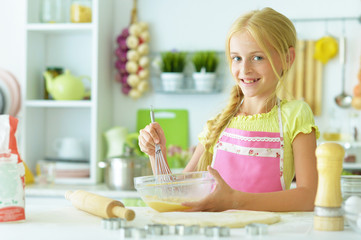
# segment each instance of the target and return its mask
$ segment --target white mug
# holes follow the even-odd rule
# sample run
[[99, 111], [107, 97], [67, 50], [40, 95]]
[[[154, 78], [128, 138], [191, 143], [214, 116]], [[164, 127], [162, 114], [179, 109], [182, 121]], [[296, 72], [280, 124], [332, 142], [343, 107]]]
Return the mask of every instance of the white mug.
[[54, 149], [57, 154], [57, 158], [58, 157], [62, 159], [75, 159], [73, 160], [85, 159], [85, 155], [83, 147], [83, 144], [81, 140], [76, 138], [69, 138], [71, 137], [67, 138], [56, 139], [54, 143]]

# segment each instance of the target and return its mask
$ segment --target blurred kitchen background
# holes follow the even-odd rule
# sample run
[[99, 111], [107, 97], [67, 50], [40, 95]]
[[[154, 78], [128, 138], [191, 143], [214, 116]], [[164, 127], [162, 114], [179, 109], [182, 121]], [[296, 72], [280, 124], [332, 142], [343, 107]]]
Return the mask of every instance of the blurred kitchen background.
[[[340, 48], [340, 37], [345, 36], [345, 92], [353, 97], [355, 85], [360, 85], [361, 49], [361, 0], [355, 0], [301, 0], [294, 1], [280, 0], [258, 0], [250, 1], [228, 0], [105, 0], [76, 1], [72, 0], [28, 0], [14, 1], [0, 0], [0, 61], [2, 88], [5, 101], [2, 113], [13, 113], [20, 121], [18, 133], [19, 146], [22, 156], [34, 175], [47, 171], [57, 171], [59, 178], [68, 179], [65, 183], [91, 184], [103, 181], [104, 175], [98, 163], [109, 172], [105, 177], [114, 181], [109, 164], [113, 164], [118, 171], [134, 168], [129, 162], [127, 153], [140, 156], [137, 150], [136, 131], [150, 121], [147, 110], [151, 104], [159, 114], [155, 117], [166, 126], [174, 152], [174, 168], [182, 168], [192, 147], [198, 143], [197, 137], [207, 120], [219, 112], [227, 103], [230, 87], [233, 83], [224, 58], [225, 36], [232, 22], [240, 15], [250, 10], [271, 7], [287, 16], [294, 22], [300, 42], [305, 47], [293, 76], [299, 82], [289, 88], [293, 94], [310, 102], [316, 116], [316, 122], [321, 132], [320, 142], [331, 140], [341, 143], [347, 150], [345, 172], [361, 173], [361, 111], [351, 106], [340, 108], [335, 101], [335, 97], [342, 93], [342, 65], [336, 47]], [[184, 51], [188, 53], [188, 66], [192, 55], [199, 51], [214, 51], [219, 60], [215, 85], [209, 90], [203, 91], [195, 88], [192, 78], [192, 66], [186, 69], [186, 84], [178, 91], [168, 91], [162, 87], [157, 67], [161, 51]], [[150, 69], [150, 77], [144, 76], [149, 84], [149, 90], [139, 95], [126, 94], [130, 88], [122, 90], [121, 75], [121, 49], [122, 31], [130, 26], [136, 15], [137, 21], [148, 23], [148, 31], [145, 27], [138, 31], [149, 32], [149, 42], [142, 38], [149, 49], [143, 49], [143, 55], [149, 58], [149, 64], [144, 63], [144, 69]], [[55, 75], [44, 79], [43, 75], [45, 71], [66, 76], [66, 69], [70, 69], [70, 75], [63, 79], [65, 86], [71, 81], [83, 81], [85, 90], [80, 90], [80, 98], [69, 101], [66, 96], [59, 96], [55, 86]], [[75, 3], [90, 8], [91, 19], [70, 20], [75, 13], [69, 10]], [[57, 96], [55, 100], [48, 96], [45, 84], [53, 85], [50, 95]], [[126, 160], [116, 163], [108, 159], [122, 155]], [[320, 55], [325, 64], [312, 58], [318, 50]], [[59, 18], [48, 9], [55, 7], [61, 14]], [[9, 83], [17, 78], [20, 88]], [[124, 143], [132, 150], [122, 148]], [[75, 87], [71, 85], [72, 91], [76, 96]], [[325, 36], [332, 36], [327, 43]], [[184, 150], [177, 152], [177, 146]], [[51, 183], [53, 179], [42, 180]], [[302, 89], [303, 93], [297, 93], [298, 89]], [[82, 76], [89, 79], [88, 83]], [[56, 6], [60, 1], [61, 7]]]

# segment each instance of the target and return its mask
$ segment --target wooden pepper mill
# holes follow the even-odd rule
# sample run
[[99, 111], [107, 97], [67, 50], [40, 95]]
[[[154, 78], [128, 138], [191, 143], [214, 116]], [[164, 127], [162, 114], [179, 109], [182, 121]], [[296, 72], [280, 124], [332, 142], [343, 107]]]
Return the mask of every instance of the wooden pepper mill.
[[322, 231], [342, 231], [344, 228], [344, 221], [341, 206], [342, 202], [341, 189], [341, 182], [340, 184], [342, 167], [345, 151], [343, 147], [336, 143], [325, 143], [318, 146], [316, 150], [318, 177], [318, 185], [315, 204], [314, 229]]

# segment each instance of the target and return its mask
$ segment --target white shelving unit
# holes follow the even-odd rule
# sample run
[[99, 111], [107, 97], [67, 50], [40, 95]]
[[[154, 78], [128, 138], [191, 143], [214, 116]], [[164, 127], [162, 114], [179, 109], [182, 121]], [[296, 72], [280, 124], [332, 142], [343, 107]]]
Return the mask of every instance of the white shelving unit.
[[[56, 138], [73, 137], [82, 140], [90, 165], [90, 177], [81, 179], [68, 179], [63, 182], [85, 184], [93, 184], [101, 181], [101, 173], [96, 163], [103, 159], [105, 151], [102, 133], [112, 126], [112, 94], [111, 85], [112, 81], [111, 70], [113, 65], [111, 56], [113, 43], [112, 34], [112, 1], [92, 0], [92, 23], [72, 23], [68, 20], [63, 23], [40, 23], [40, 12], [41, 0], [27, 0], [27, 21], [25, 25], [26, 38], [25, 77], [25, 81], [23, 89], [24, 103], [24, 114], [23, 129], [21, 141], [23, 158], [31, 169], [35, 172], [36, 162], [54, 154], [51, 149]], [[56, 66], [69, 69], [74, 76], [86, 75], [91, 77], [91, 100], [67, 101], [44, 100], [44, 82], [42, 74], [48, 66]], [[69, 1], [63, 1], [69, 6], [62, 9], [70, 12]]]

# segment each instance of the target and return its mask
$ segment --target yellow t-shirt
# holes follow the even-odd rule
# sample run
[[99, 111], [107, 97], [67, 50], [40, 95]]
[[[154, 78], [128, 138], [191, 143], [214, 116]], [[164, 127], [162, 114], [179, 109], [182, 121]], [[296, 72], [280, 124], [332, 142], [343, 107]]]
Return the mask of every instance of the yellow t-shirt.
[[[316, 138], [318, 138], [320, 134], [318, 128], [315, 124], [313, 114], [308, 104], [303, 101], [295, 100], [290, 101], [286, 100], [281, 100], [281, 112], [284, 140], [284, 177], [286, 189], [290, 188], [291, 181], [293, 180], [295, 172], [292, 145], [294, 138], [300, 133], [309, 134], [314, 128], [316, 132]], [[227, 127], [248, 131], [279, 132], [278, 111], [277, 104], [267, 113], [245, 116], [234, 116]], [[201, 144], [205, 145], [205, 137], [208, 130], [206, 125], [204, 129], [199, 135], [198, 138]], [[209, 150], [213, 153], [213, 148]]]

